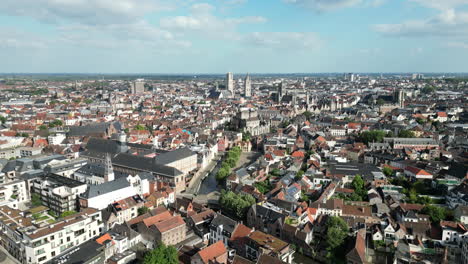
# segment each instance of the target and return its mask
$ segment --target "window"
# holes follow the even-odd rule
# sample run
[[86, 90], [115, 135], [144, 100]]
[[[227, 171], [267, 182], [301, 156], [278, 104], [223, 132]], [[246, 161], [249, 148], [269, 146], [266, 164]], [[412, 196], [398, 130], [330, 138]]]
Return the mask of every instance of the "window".
[[40, 250], [36, 250], [36, 256], [40, 255], [46, 252], [45, 251], [44, 249], [38, 249]]

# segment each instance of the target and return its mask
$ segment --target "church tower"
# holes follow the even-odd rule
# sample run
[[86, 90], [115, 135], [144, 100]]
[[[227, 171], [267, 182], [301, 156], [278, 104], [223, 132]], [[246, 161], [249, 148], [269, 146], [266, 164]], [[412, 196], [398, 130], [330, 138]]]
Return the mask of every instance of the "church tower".
[[245, 97], [251, 97], [251, 81], [250, 76], [248, 73], [247, 75], [244, 82], [244, 93]]
[[104, 181], [107, 182], [113, 181], [115, 179], [115, 175], [113, 169], [111, 158], [109, 153], [107, 153], [106, 156], [106, 158], [104, 166], [105, 166], [104, 171]]
[[404, 108], [405, 106], [405, 93], [403, 89], [400, 89], [398, 92], [398, 103], [400, 108]]
[[278, 103], [281, 103], [283, 95], [284, 95], [284, 84], [285, 83], [281, 82], [278, 87], [278, 94], [277, 92], [278, 98], [277, 97]]

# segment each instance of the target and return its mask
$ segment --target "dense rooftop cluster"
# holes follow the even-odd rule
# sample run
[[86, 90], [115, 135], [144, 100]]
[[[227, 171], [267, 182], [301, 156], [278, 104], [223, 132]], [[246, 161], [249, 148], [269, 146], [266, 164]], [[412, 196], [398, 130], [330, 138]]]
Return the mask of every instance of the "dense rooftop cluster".
[[439, 76], [405, 75], [360, 76], [355, 74], [301, 77], [248, 75], [239, 79], [229, 72], [225, 79], [215, 76], [133, 79], [108, 76], [104, 79], [61, 80], [57, 78], [7, 78], [0, 81], [0, 244], [8, 253], [9, 261], [28, 264], [57, 263], [205, 263], [245, 264], [250, 263], [395, 263], [466, 263], [468, 254], [468, 79]]

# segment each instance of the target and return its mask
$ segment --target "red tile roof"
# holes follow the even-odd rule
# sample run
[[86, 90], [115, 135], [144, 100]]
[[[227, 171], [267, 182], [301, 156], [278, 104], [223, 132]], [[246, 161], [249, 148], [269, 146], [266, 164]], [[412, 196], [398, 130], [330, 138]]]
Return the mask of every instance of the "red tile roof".
[[213, 262], [215, 262], [216, 258], [220, 257], [221, 256], [227, 252], [223, 242], [219, 241], [202, 250], [198, 252], [198, 254], [203, 262], [207, 264]]
[[177, 215], [165, 220], [154, 224], [157, 229], [162, 233], [178, 227], [182, 225], [185, 225], [185, 223], [181, 216], [179, 215]]

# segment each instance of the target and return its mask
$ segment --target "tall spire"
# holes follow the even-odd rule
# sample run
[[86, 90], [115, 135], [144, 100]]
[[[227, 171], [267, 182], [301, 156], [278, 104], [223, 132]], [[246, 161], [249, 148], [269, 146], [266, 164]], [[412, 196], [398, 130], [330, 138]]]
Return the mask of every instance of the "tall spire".
[[244, 93], [245, 97], [251, 97], [251, 81], [250, 76], [248, 73], [247, 75], [244, 82]]
[[106, 158], [104, 166], [105, 166], [104, 177], [105, 182], [109, 182], [114, 180], [115, 179], [115, 175], [113, 169], [111, 158], [110, 154], [108, 152], [106, 155]]

